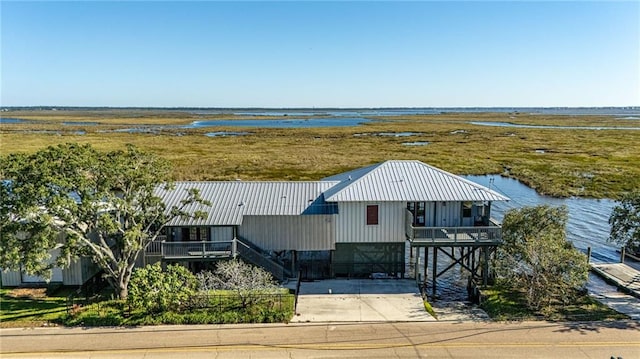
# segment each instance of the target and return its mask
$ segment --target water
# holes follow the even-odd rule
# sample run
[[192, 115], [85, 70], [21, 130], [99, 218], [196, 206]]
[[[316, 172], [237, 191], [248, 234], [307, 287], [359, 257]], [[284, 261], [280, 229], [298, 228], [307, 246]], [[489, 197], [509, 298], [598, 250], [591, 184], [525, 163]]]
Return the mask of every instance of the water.
[[357, 133], [352, 136], [357, 137], [376, 136], [389, 137], [405, 137], [418, 136], [423, 134], [424, 133], [416, 132], [380, 132], [378, 133]]
[[0, 117], [0, 124], [21, 124], [28, 123], [29, 121], [17, 118], [12, 118]]
[[[566, 205], [569, 215], [567, 226], [567, 239], [573, 243], [575, 247], [586, 253], [588, 247], [592, 248], [591, 261], [595, 263], [618, 262], [621, 256], [617, 251], [618, 247], [607, 241], [610, 229], [608, 219], [616, 202], [607, 199], [571, 198], [559, 198], [539, 195], [536, 191], [516, 180], [499, 176], [464, 176], [469, 180], [492, 189], [511, 198], [508, 202], [492, 201], [491, 212], [492, 217], [501, 222], [506, 211], [511, 209], [545, 204], [555, 206]], [[437, 295], [441, 298], [453, 300], [466, 300], [466, 281], [464, 277], [465, 273], [454, 268], [439, 278], [437, 284], [438, 288]], [[601, 281], [595, 281], [591, 275], [587, 288], [593, 292], [615, 291], [616, 289]], [[439, 257], [439, 270], [443, 270], [449, 264], [442, 253]], [[430, 267], [428, 277], [432, 276]]]
[[416, 141], [414, 142], [406, 142], [402, 143], [402, 145], [407, 146], [425, 146], [429, 144], [429, 142], [427, 141]]
[[210, 132], [205, 134], [205, 136], [210, 137], [218, 137], [237, 136], [241, 136], [248, 135], [251, 133], [249, 132], [234, 132], [224, 131], [220, 131], [218, 132]]
[[506, 122], [480, 121], [472, 121], [468, 123], [476, 125], [498, 127], [525, 128], [546, 129], [570, 129], [593, 130], [640, 130], [640, 127], [622, 127], [600, 126], [568, 126], [546, 125], [535, 125], [517, 124]]
[[80, 121], [76, 122], [63, 122], [62, 124], [66, 126], [96, 126], [100, 123], [97, 122], [89, 121]]
[[616, 202], [608, 199], [570, 198], [559, 198], [539, 195], [536, 191], [514, 179], [497, 176], [465, 176], [469, 180], [490, 188], [511, 198], [509, 202], [492, 202], [491, 216], [501, 222], [505, 212], [510, 209], [546, 204], [554, 206], [566, 205], [569, 215], [567, 226], [567, 238], [579, 249], [586, 252], [588, 246], [592, 248], [592, 258], [594, 262], [614, 262], [619, 260], [619, 255], [616, 251], [616, 247], [607, 241], [610, 230], [608, 219]]
[[328, 127], [344, 127], [357, 126], [373, 120], [360, 117], [341, 117], [339, 118], [320, 118], [290, 119], [286, 118], [272, 119], [246, 120], [216, 120], [196, 121], [188, 125], [181, 128], [194, 128], [230, 126], [235, 127], [279, 128], [305, 128]]

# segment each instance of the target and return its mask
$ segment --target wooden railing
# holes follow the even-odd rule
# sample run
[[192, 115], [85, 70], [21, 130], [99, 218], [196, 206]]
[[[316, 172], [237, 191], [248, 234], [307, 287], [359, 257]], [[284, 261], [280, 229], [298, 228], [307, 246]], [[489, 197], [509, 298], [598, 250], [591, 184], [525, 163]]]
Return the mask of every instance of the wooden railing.
[[273, 274], [274, 277], [282, 281], [290, 277], [291, 275], [288, 270], [284, 268], [283, 264], [275, 261], [269, 255], [254, 248], [256, 246], [239, 239], [225, 241], [192, 241], [178, 242], [156, 241], [151, 242], [147, 247], [145, 251], [145, 255], [150, 256], [159, 256], [165, 259], [215, 259], [230, 258], [239, 256], [248, 262], [261, 267]]
[[233, 253], [233, 241], [214, 242], [212, 241], [193, 241], [191, 242], [161, 242], [161, 251], [160, 255], [165, 259], [176, 259], [199, 258], [209, 258], [230, 257]]
[[502, 234], [502, 229], [495, 221], [491, 220], [489, 226], [442, 227], [413, 227], [411, 213], [407, 213], [405, 225], [407, 238], [412, 242], [416, 244], [431, 244], [435, 245], [440, 244], [496, 244], [501, 242]]

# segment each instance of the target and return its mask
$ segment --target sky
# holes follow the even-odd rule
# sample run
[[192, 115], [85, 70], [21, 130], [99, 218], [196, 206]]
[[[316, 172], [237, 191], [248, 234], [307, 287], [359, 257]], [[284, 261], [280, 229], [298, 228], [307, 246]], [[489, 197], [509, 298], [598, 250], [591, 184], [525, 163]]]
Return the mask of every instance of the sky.
[[570, 2], [480, 2], [365, 2], [319, 2], [301, 1], [279, 2], [187, 2], [117, 1], [30, 2], [0, 1], [1, 106], [225, 107], [352, 107], [519, 107], [640, 106], [640, 1]]

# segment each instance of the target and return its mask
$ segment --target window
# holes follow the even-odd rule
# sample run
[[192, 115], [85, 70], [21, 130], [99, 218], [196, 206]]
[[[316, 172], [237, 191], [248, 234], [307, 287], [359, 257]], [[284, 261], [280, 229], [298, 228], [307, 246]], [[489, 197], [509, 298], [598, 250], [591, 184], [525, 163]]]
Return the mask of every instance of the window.
[[472, 202], [463, 202], [462, 210], [464, 219], [465, 218], [468, 218], [472, 216]]
[[367, 205], [367, 218], [366, 216], [367, 221], [367, 225], [378, 225], [378, 205]]

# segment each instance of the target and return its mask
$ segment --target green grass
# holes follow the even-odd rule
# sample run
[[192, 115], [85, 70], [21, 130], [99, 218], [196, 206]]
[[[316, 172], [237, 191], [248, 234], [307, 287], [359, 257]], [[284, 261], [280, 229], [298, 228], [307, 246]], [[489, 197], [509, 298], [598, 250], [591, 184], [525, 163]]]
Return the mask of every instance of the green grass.
[[66, 298], [72, 291], [71, 289], [63, 288], [56, 290], [41, 297], [24, 296], [16, 297], [14, 289], [6, 288], [0, 289], [0, 327], [8, 327], [17, 326], [21, 327], [28, 326], [40, 326], [56, 322], [66, 314]]
[[492, 286], [494, 287], [482, 290], [482, 301], [480, 306], [492, 319], [502, 321], [541, 320], [564, 321], [596, 321], [629, 319], [626, 315], [619, 313], [597, 301], [586, 294], [580, 296], [572, 303], [568, 305], [564, 305], [560, 303], [544, 308], [538, 311], [528, 309], [522, 293], [499, 286]]
[[66, 300], [68, 295], [72, 293], [73, 289], [63, 288], [45, 293], [45, 290], [1, 288], [0, 293], [1, 298], [0, 313], [0, 327], [31, 327], [48, 325], [87, 326], [126, 326], [172, 324], [218, 324], [241, 323], [275, 323], [288, 322], [293, 315], [294, 296], [285, 289], [281, 290], [281, 297], [274, 300], [262, 299], [245, 308], [240, 307], [240, 302], [232, 293], [224, 292], [220, 297], [211, 297], [205, 308], [186, 309], [182, 312], [149, 313], [143, 308], [130, 308], [126, 302], [118, 300], [105, 300], [84, 306], [76, 306], [67, 314]]
[[[218, 297], [212, 297], [206, 304], [206, 308], [186, 308], [180, 312], [172, 311], [157, 313], [150, 313], [141, 308], [133, 308], [123, 301], [115, 300], [99, 302], [79, 309], [70, 315], [61, 318], [61, 322], [70, 326], [127, 326], [173, 324], [221, 324], [244, 323], [275, 323], [288, 322], [293, 315], [294, 296], [287, 291], [280, 299], [272, 300], [260, 300], [245, 308], [240, 306], [240, 301], [233, 295], [226, 295]], [[201, 305], [206, 303], [200, 302]]]

